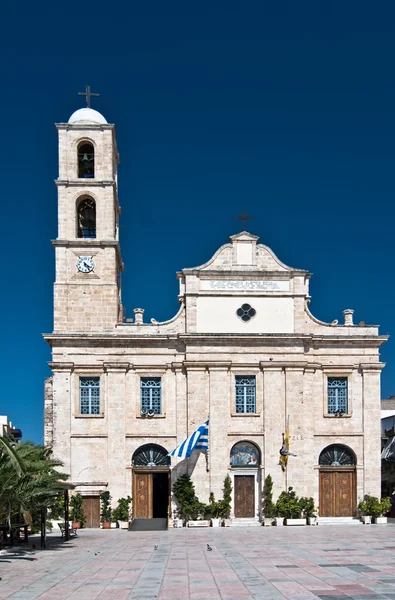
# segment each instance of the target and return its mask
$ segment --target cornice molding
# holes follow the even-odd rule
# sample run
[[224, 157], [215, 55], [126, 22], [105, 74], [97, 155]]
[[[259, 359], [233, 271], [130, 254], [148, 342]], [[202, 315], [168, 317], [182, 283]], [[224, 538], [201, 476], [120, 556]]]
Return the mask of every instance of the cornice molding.
[[123, 264], [120, 248], [120, 242], [117, 240], [102, 240], [94, 239], [76, 238], [71, 240], [69, 239], [57, 239], [51, 240], [53, 247], [83, 248], [99, 248], [114, 247], [117, 255], [118, 264], [121, 271], [124, 271], [124, 262]]
[[232, 361], [211, 361], [184, 361], [183, 364], [186, 370], [229, 370], [232, 366]]
[[377, 363], [360, 363], [359, 366], [360, 370], [364, 372], [369, 371], [380, 371], [385, 367], [386, 363], [382, 363], [381, 362]]
[[128, 372], [132, 365], [128, 362], [103, 362], [103, 366], [104, 372], [108, 373], [109, 372]]
[[115, 124], [105, 123], [107, 124], [101, 123], [82, 122], [78, 123], [56, 123], [55, 125], [57, 130], [115, 130]]
[[54, 184], [58, 187], [80, 187], [84, 188], [99, 187], [112, 187], [117, 188], [116, 180], [106, 180], [84, 179], [56, 179]]
[[48, 365], [53, 372], [60, 371], [70, 371], [70, 372], [74, 370], [74, 363], [72, 362], [48, 362]]

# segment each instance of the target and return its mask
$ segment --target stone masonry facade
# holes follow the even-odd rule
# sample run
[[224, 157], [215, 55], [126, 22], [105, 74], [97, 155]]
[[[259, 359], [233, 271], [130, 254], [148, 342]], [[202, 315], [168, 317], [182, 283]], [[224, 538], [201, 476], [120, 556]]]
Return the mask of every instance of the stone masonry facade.
[[[51, 378], [45, 383], [45, 441], [64, 463], [64, 468], [80, 493], [90, 495], [109, 489], [114, 501], [132, 494], [132, 455], [142, 445], [152, 443], [171, 451], [209, 417], [210, 445], [207, 470], [203, 452], [186, 461], [171, 459], [172, 482], [183, 472], [191, 473], [199, 498], [207, 503], [210, 491], [221, 498], [225, 474], [232, 473], [229, 456], [233, 445], [244, 440], [258, 447], [261, 460], [256, 472], [256, 517], [261, 518], [261, 493], [264, 478], [269, 472], [273, 479], [275, 496], [291, 485], [299, 495], [312, 496], [319, 505], [319, 454], [331, 444], [343, 444], [356, 454], [356, 499], [367, 493], [380, 496], [380, 376], [383, 365], [378, 350], [387, 338], [379, 335], [378, 325], [353, 324], [353, 311], [344, 310], [344, 323], [323, 323], [309, 312], [309, 272], [284, 265], [255, 235], [245, 232], [232, 236], [206, 264], [178, 272], [180, 309], [175, 317], [165, 322], [143, 322], [143, 311], [136, 310], [134, 322], [125, 321], [121, 305], [120, 274], [123, 269], [119, 245], [118, 226], [117, 168], [118, 160], [114, 126], [81, 119], [59, 126], [59, 178], [57, 182], [59, 209], [58, 238], [53, 242], [56, 256], [56, 276], [54, 296], [54, 332], [43, 336], [52, 349]], [[76, 236], [76, 204], [81, 194], [95, 198], [97, 226], [96, 239], [81, 239]], [[141, 416], [140, 377], [161, 377], [162, 412], [151, 417]], [[256, 406], [253, 415], [235, 411], [235, 376], [256, 376]], [[340, 417], [328, 412], [327, 377], [348, 378], [348, 410]], [[100, 378], [100, 414], [81, 414], [79, 393], [80, 377]], [[81, 181], [76, 175], [77, 148], [80, 141], [89, 140], [95, 147], [95, 178]], [[298, 456], [289, 458], [287, 470], [282, 471], [278, 457], [288, 417], [290, 426], [290, 451]], [[91, 273], [79, 273], [75, 265], [80, 255], [92, 256], [95, 267]], [[236, 314], [242, 304], [249, 304], [257, 314], [245, 323]]]

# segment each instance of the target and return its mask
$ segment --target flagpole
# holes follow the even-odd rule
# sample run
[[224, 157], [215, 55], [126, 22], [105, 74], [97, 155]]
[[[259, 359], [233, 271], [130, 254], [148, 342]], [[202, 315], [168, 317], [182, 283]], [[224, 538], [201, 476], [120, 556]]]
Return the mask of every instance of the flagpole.
[[[211, 491], [211, 471], [209, 463], [209, 459], [210, 439], [210, 425], [208, 428], [208, 447], [206, 451], [205, 450], [206, 464], [206, 472], [210, 472], [209, 480], [210, 486], [210, 493]], [[210, 420], [210, 415], [208, 415], [208, 420], [210, 423], [209, 418]]]

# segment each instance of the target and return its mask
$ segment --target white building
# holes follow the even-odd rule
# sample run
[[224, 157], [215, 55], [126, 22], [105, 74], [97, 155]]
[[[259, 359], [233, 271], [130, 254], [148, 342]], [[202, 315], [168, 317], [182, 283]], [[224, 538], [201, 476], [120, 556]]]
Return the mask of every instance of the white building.
[[[309, 272], [285, 265], [257, 236], [244, 232], [234, 235], [203, 265], [178, 272], [180, 311], [167, 322], [143, 323], [143, 309], [135, 309], [132, 324], [123, 318], [120, 275], [123, 269], [120, 249], [117, 169], [119, 160], [114, 129], [97, 111], [87, 108], [76, 111], [66, 123], [59, 124], [58, 237], [53, 242], [56, 258], [56, 278], [54, 288], [54, 332], [44, 336], [52, 350], [52, 377], [46, 382], [45, 401], [46, 443], [52, 445], [74, 484], [85, 497], [89, 526], [98, 525], [98, 495], [107, 488], [114, 500], [132, 494], [133, 514], [136, 518], [166, 517], [170, 506], [170, 482], [183, 472], [191, 473], [199, 498], [207, 503], [210, 490], [220, 499], [225, 475], [231, 473], [233, 484], [233, 518], [260, 519], [263, 478], [271, 473], [275, 495], [292, 485], [298, 495], [313, 496], [322, 516], [352, 516], [363, 493], [380, 494], [380, 347], [388, 338], [379, 335], [377, 325], [353, 324], [353, 310], [344, 310], [344, 324], [320, 322], [309, 312]], [[204, 454], [195, 451], [189, 460], [170, 462], [167, 454], [210, 417], [210, 448], [207, 466]], [[279, 463], [279, 448], [289, 418], [292, 456], [284, 472]]]

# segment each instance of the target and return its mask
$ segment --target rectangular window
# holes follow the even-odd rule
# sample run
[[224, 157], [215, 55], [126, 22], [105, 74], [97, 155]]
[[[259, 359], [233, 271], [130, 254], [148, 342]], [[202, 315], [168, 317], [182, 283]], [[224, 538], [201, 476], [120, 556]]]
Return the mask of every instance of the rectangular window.
[[347, 377], [328, 377], [328, 414], [343, 413], [348, 413], [348, 382]]
[[142, 377], [140, 381], [141, 399], [141, 414], [161, 414], [161, 377]]
[[80, 415], [96, 415], [100, 414], [100, 377], [80, 377]]
[[235, 380], [236, 396], [236, 413], [256, 413], [256, 380], [255, 376], [236, 376]]

